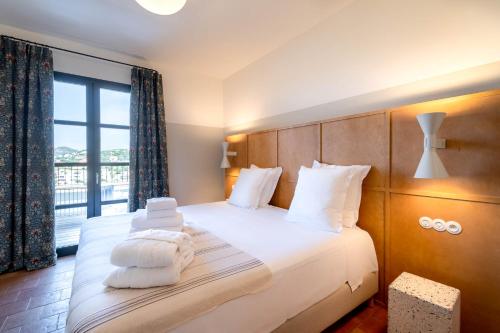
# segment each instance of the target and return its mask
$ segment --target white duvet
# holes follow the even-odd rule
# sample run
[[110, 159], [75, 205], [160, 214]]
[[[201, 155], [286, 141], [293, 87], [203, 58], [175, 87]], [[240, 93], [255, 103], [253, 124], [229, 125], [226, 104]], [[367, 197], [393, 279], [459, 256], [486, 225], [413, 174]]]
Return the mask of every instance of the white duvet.
[[376, 255], [372, 239], [367, 232], [358, 228], [352, 229], [345, 228], [340, 234], [323, 231], [316, 231], [285, 220], [286, 210], [271, 206], [254, 210], [235, 207], [224, 201], [206, 204], [180, 207], [186, 220], [197, 223], [238, 248], [263, 261], [273, 273], [272, 287], [259, 293], [242, 297], [224, 304], [200, 317], [177, 328], [175, 332], [268, 332], [278, 327], [286, 321], [329, 295], [347, 282], [353, 291], [362, 284], [364, 275], [378, 270]]
[[[272, 272], [271, 286], [257, 293], [237, 298], [225, 303], [174, 329], [175, 332], [271, 332], [289, 319], [323, 299], [347, 283], [354, 289], [362, 285], [364, 275], [378, 270], [373, 242], [368, 233], [360, 229], [345, 229], [339, 234], [323, 231], [316, 231], [285, 220], [286, 210], [270, 206], [254, 210], [234, 207], [225, 202], [180, 207], [186, 221], [196, 223], [220, 238], [265, 263]], [[93, 228], [89, 228], [81, 235], [82, 251], [78, 253], [75, 271], [74, 285], [82, 286], [80, 292], [99, 292], [91, 282], [104, 271], [111, 271], [117, 268], [109, 264], [109, 257], [94, 258], [92, 253], [102, 251], [102, 247], [111, 246], [110, 242], [118, 243], [127, 237], [132, 214], [119, 216], [96, 218]], [[102, 235], [103, 230], [112, 219], [114, 227], [111, 239]], [[132, 318], [138, 314], [132, 311], [126, 315]], [[72, 303], [80, 301], [72, 295]], [[111, 305], [114, 292], [109, 293]], [[159, 312], [152, 315], [160, 317], [164, 315]], [[100, 267], [93, 270], [88, 267]], [[125, 289], [115, 292], [127, 292]]]

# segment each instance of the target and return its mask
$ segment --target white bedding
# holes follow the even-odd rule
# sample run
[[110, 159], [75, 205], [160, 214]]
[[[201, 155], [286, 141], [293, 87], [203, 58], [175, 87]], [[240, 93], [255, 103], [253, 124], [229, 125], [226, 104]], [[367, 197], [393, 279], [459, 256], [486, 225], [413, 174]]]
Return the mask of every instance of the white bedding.
[[273, 286], [257, 294], [245, 296], [227, 303], [177, 328], [175, 332], [236, 332], [263, 332], [272, 331], [289, 319], [326, 297], [347, 282], [354, 291], [361, 283], [364, 275], [378, 270], [376, 256], [373, 242], [368, 233], [358, 228], [354, 229], [345, 228], [340, 234], [322, 231], [315, 231], [285, 220], [286, 210], [270, 206], [253, 210], [238, 208], [223, 202], [180, 207], [187, 221], [195, 222], [236, 247], [263, 261], [270, 269], [273, 274]]
[[[366, 274], [378, 270], [373, 242], [367, 232], [360, 229], [345, 229], [339, 234], [302, 227], [286, 220], [286, 210], [270, 206], [254, 210], [235, 207], [224, 202], [180, 207], [186, 221], [195, 223], [227, 242], [263, 262], [270, 270], [272, 274], [271, 286], [255, 294], [247, 295], [227, 302], [176, 328], [174, 332], [268, 332], [278, 327], [286, 321], [329, 295], [348, 282], [353, 290], [357, 288]], [[112, 247], [127, 236], [132, 214], [111, 217], [95, 218], [91, 228], [83, 228], [81, 239], [82, 251], [77, 254], [74, 283], [81, 286], [81, 292], [102, 292], [94, 286], [93, 279], [114, 268], [106, 257], [93, 258], [93, 252]], [[140, 317], [135, 310], [125, 314], [131, 318]], [[112, 299], [114, 293], [128, 292], [122, 289], [108, 294]], [[162, 312], [149, 315], [160, 317]], [[91, 267], [99, 267], [98, 271]]]

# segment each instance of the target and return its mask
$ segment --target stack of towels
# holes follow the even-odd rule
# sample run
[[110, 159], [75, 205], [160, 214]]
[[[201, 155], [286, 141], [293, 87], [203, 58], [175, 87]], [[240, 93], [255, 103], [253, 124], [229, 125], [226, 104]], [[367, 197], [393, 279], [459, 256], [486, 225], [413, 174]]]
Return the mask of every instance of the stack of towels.
[[132, 220], [131, 232], [140, 231], [150, 229], [159, 229], [173, 231], [182, 231], [183, 223], [183, 214], [177, 211], [177, 203], [175, 198], [167, 197], [160, 198], [156, 198], [148, 199], [147, 202], [146, 209], [141, 209], [137, 210]]
[[186, 233], [174, 231], [149, 229], [144, 231], [130, 233], [127, 239], [114, 247], [111, 254], [111, 263], [119, 268], [111, 272], [104, 282], [104, 285], [116, 288], [145, 288], [161, 286], [177, 283], [180, 279], [181, 272], [186, 266], [190, 264], [194, 256], [194, 250], [192, 240], [190, 235]]

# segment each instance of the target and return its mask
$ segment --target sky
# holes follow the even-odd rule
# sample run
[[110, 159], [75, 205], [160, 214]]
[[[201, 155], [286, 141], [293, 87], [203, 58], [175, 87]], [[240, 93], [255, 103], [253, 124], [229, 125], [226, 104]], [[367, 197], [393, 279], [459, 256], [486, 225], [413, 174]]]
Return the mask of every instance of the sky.
[[[55, 81], [54, 86], [54, 115], [56, 120], [61, 120], [86, 121], [86, 87], [82, 85], [73, 84]], [[129, 112], [130, 94], [106, 89], [100, 89], [100, 99], [101, 123], [124, 125], [129, 125]], [[65, 146], [80, 150], [86, 149], [86, 130], [84, 126], [59, 125], [55, 124], [55, 147]], [[101, 150], [118, 149], [129, 149], [129, 130], [111, 129], [103, 128], [101, 131]]]

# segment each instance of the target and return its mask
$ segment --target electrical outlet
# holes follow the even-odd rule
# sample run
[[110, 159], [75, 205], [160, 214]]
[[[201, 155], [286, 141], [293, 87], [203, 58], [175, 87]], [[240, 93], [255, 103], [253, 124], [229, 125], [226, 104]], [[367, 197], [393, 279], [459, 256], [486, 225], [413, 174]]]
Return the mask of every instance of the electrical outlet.
[[422, 228], [429, 229], [433, 227], [432, 220], [430, 217], [424, 216], [419, 219], [419, 223]]
[[453, 221], [445, 221], [442, 219], [437, 218], [435, 219], [425, 216], [419, 218], [419, 224], [422, 228], [427, 229], [433, 229], [439, 232], [446, 231], [451, 234], [456, 235], [460, 234], [462, 231], [462, 227], [459, 222]]
[[458, 222], [454, 221], [448, 221], [446, 230], [451, 234], [456, 235], [460, 234], [462, 231], [462, 227]]

